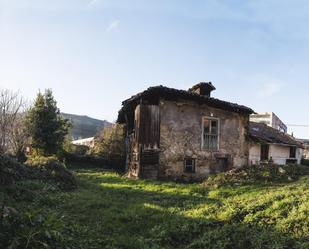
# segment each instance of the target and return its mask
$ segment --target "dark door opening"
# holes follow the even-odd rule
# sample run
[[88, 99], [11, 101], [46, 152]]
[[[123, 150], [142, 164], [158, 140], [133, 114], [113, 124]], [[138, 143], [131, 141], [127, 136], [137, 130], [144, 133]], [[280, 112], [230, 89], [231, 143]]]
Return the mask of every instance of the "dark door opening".
[[296, 158], [296, 147], [290, 147], [290, 158], [294, 158], [292, 159]]
[[269, 158], [269, 145], [267, 144], [262, 144], [261, 147], [261, 161], [267, 161]]

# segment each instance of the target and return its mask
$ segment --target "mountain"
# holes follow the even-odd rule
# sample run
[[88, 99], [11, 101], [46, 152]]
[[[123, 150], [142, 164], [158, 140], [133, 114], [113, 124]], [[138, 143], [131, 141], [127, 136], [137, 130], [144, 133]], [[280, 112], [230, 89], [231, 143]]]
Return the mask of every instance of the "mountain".
[[71, 135], [72, 139], [74, 140], [86, 138], [90, 137], [94, 137], [96, 135], [104, 129], [113, 125], [109, 122], [105, 120], [100, 120], [92, 118], [87, 116], [64, 113], [60, 113], [64, 118], [68, 119], [72, 122]]

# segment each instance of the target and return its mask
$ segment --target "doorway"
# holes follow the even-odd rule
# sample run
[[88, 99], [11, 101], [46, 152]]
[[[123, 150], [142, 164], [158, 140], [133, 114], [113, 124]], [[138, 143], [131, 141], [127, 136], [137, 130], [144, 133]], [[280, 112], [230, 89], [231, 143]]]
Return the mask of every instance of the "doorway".
[[261, 149], [260, 160], [263, 161], [268, 161], [269, 157], [269, 145], [267, 144], [263, 144], [261, 145]]

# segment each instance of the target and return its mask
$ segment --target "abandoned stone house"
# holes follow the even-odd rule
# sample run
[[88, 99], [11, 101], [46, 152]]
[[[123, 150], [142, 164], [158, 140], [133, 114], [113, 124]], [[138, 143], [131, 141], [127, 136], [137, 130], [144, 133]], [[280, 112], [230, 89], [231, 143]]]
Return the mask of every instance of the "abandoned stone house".
[[271, 161], [275, 164], [281, 165], [290, 164], [300, 164], [302, 159], [304, 146], [303, 143], [297, 140], [292, 136], [277, 129], [270, 127], [264, 123], [250, 122], [249, 130], [250, 138], [250, 145], [249, 160], [251, 165], [256, 164], [254, 165]]
[[216, 88], [210, 83], [200, 83], [187, 90], [179, 90], [162, 86], [150, 87], [146, 91], [139, 93], [124, 101], [118, 117], [118, 123], [125, 124], [127, 137], [126, 141], [127, 147], [127, 169], [129, 177], [154, 178], [165, 178], [195, 180], [205, 178], [210, 174], [248, 165], [249, 159], [249, 150], [248, 135], [249, 117], [253, 110], [244, 106], [224, 101], [211, 97], [211, 92]]

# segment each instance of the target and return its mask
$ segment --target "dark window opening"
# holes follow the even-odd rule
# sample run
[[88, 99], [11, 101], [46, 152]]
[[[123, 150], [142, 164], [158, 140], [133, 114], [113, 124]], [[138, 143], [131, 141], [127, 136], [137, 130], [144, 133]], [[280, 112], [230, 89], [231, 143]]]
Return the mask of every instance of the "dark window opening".
[[267, 144], [262, 144], [261, 147], [261, 161], [267, 161], [269, 158], [269, 145]]
[[290, 158], [296, 158], [296, 147], [290, 147]]
[[186, 158], [184, 163], [185, 163], [184, 167], [185, 165], [185, 172], [192, 173], [196, 172], [195, 171], [195, 159], [191, 158], [187, 158], [187, 160]]

